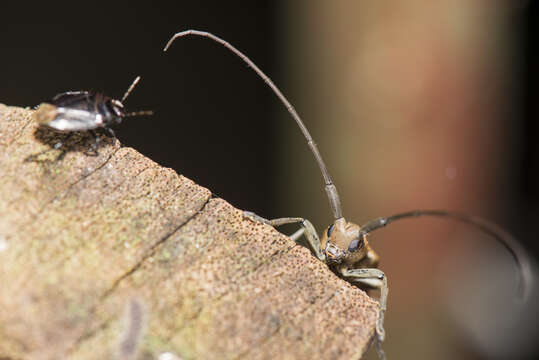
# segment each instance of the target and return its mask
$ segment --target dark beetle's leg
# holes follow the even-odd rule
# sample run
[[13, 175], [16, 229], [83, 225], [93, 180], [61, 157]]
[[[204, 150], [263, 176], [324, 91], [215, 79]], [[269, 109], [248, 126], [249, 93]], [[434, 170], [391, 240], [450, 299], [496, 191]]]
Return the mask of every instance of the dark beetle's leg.
[[315, 255], [319, 260], [324, 261], [325, 257], [322, 252], [320, 240], [316, 231], [313, 225], [307, 220], [303, 218], [294, 218], [290, 217], [268, 220], [257, 215], [255, 213], [244, 211], [243, 213], [245, 217], [248, 217], [254, 220], [262, 222], [269, 225], [273, 227], [277, 227], [282, 225], [298, 223], [303, 227], [290, 236], [292, 240], [297, 241], [304, 234], [311, 248]]
[[105, 127], [105, 128], [108, 132], [113, 138], [117, 138], [116, 137], [115, 133], [113, 129], [109, 127]]
[[98, 146], [101, 140], [99, 136], [96, 131], [92, 130], [89, 130], [90, 134], [94, 137], [95, 142], [94, 145], [97, 146]]
[[93, 152], [92, 156], [96, 156], [98, 155], [98, 151], [97, 151], [99, 144], [101, 140], [98, 134], [93, 130], [89, 130], [90, 134], [94, 137], [94, 142], [90, 147]]
[[71, 132], [61, 141], [60, 141], [53, 146], [53, 149], [58, 149], [63, 146], [63, 144], [67, 142], [72, 136], [75, 133]]

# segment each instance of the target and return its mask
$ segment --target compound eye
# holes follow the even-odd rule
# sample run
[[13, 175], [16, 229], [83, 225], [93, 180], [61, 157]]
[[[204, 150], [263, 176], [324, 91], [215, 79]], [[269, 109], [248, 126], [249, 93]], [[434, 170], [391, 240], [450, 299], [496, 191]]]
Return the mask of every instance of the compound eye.
[[327, 236], [328, 238], [332, 236], [331, 235], [333, 231], [334, 227], [334, 224], [332, 224], [327, 230]]
[[350, 252], [354, 252], [363, 247], [364, 245], [362, 238], [357, 238], [359, 239], [354, 239], [350, 244], [348, 248], [349, 253]]

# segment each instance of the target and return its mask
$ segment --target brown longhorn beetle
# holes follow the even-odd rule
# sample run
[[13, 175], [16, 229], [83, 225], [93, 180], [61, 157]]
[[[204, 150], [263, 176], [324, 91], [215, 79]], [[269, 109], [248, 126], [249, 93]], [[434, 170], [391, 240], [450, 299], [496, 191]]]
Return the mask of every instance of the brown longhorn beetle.
[[333, 271], [348, 281], [366, 289], [372, 288], [380, 289], [379, 312], [376, 329], [376, 346], [380, 359], [386, 359], [381, 344], [385, 337], [383, 325], [388, 293], [387, 275], [377, 268], [379, 257], [369, 245], [367, 237], [369, 233], [397, 220], [422, 216], [441, 217], [448, 218], [469, 224], [488, 234], [501, 243], [512, 255], [518, 267], [519, 273], [516, 288], [519, 299], [525, 300], [530, 291], [532, 282], [532, 274], [531, 265], [525, 250], [515, 238], [495, 224], [483, 219], [455, 212], [443, 210], [416, 210], [397, 214], [387, 217], [381, 217], [370, 221], [360, 226], [346, 220], [343, 216], [339, 196], [316, 145], [307, 129], [294, 108], [268, 76], [264, 73], [246, 56], [226, 41], [210, 33], [196, 30], [188, 30], [174, 34], [163, 50], [166, 51], [177, 38], [193, 35], [208, 38], [222, 45], [239, 57], [260, 76], [273, 91], [285, 106], [297, 123], [304, 136], [318, 164], [325, 182], [325, 188], [334, 217], [334, 222], [323, 232], [321, 240], [313, 226], [307, 219], [296, 217], [288, 217], [270, 220], [265, 219], [251, 212], [244, 212], [244, 215], [275, 227], [287, 224], [299, 223], [302, 227], [291, 236], [295, 242], [304, 234], [316, 258], [327, 264]]

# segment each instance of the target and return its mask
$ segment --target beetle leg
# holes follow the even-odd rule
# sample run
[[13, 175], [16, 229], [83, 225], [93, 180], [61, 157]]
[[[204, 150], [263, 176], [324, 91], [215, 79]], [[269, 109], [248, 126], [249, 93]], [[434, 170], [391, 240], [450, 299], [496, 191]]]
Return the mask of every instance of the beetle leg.
[[96, 157], [98, 154], [98, 147], [101, 140], [98, 134], [93, 130], [89, 130], [90, 134], [92, 135], [94, 139], [94, 143], [90, 146]]
[[294, 233], [290, 235], [289, 236], [292, 241], [297, 242], [302, 235], [304, 235], [305, 229], [306, 228], [302, 227], [299, 229]]
[[61, 141], [57, 142], [52, 148], [56, 150], [62, 147], [64, 143], [65, 143], [71, 138], [74, 133], [73, 132], [69, 132], [66, 137]]
[[289, 237], [296, 242], [303, 235], [305, 235], [311, 249], [319, 260], [324, 261], [325, 257], [322, 251], [319, 237], [314, 227], [311, 222], [303, 218], [295, 217], [289, 217], [267, 220], [252, 212], [244, 211], [244, 216], [271, 226], [276, 227], [287, 224], [292, 224], [299, 223], [302, 227]]
[[105, 127], [105, 128], [108, 132], [113, 138], [117, 138], [116, 137], [115, 133], [113, 129], [109, 127]]
[[385, 331], [383, 326], [384, 320], [384, 314], [386, 310], [388, 291], [388, 287], [387, 278], [383, 271], [375, 268], [368, 268], [366, 269], [351, 269], [343, 270], [342, 274], [347, 280], [376, 288], [380, 289], [380, 297], [379, 301], [380, 309], [378, 317], [376, 330], [377, 336], [377, 343], [376, 345], [378, 354], [381, 359], [385, 359], [385, 354], [381, 348], [381, 344], [384, 340], [385, 336]]

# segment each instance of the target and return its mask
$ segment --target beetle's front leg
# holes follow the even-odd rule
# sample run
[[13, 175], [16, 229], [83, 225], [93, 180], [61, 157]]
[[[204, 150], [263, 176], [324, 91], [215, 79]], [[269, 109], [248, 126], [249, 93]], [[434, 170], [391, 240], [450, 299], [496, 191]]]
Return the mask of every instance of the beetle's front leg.
[[55, 150], [59, 149], [60, 148], [71, 138], [74, 133], [73, 132], [69, 132], [66, 137], [62, 140], [57, 142], [52, 148]]
[[387, 278], [382, 270], [374, 268], [369, 268], [365, 269], [348, 269], [342, 271], [342, 275], [349, 281], [380, 289], [380, 300], [379, 298], [380, 309], [376, 327], [377, 339], [376, 347], [380, 358], [385, 360], [385, 354], [381, 348], [381, 344], [385, 338], [385, 331], [383, 326], [384, 320], [384, 314], [386, 310], [388, 291], [388, 287]]
[[262, 222], [269, 225], [273, 227], [277, 227], [282, 225], [298, 223], [303, 227], [290, 236], [291, 239], [296, 242], [304, 234], [312, 250], [317, 258], [322, 261], [325, 261], [325, 257], [322, 251], [319, 237], [314, 227], [311, 222], [303, 218], [295, 218], [291, 217], [281, 218], [269, 220], [262, 217], [252, 212], [244, 211], [243, 213], [245, 217], [251, 218], [251, 219]]
[[90, 146], [96, 155], [97, 157], [98, 153], [98, 150], [97, 150], [101, 141], [101, 139], [97, 132], [93, 130], [89, 130], [89, 133], [93, 136], [94, 140], [94, 143]]
[[115, 131], [111, 128], [107, 126], [104, 127], [104, 129], [113, 137], [111, 138], [116, 138]]

